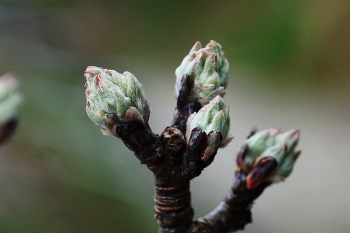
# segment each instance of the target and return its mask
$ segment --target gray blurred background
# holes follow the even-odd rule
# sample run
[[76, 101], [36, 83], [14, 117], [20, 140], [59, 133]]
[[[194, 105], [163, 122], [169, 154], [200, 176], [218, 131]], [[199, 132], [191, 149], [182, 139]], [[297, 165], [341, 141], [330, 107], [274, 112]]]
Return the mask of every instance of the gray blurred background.
[[204, 215], [219, 203], [230, 187], [235, 167], [234, 158], [237, 147], [253, 127], [262, 129], [273, 127], [301, 129], [301, 140], [298, 147], [303, 151], [291, 176], [284, 182], [268, 188], [253, 206], [253, 224], [247, 225], [245, 232], [278, 233], [312, 232], [323, 233], [350, 232], [350, 187], [349, 176], [350, 154], [350, 116], [350, 2], [345, 0], [323, 1], [283, 1], [271, 0], [249, 1], [194, 1], [22, 0], [0, 0], [0, 75], [11, 71], [19, 78], [25, 101], [20, 125], [11, 141], [0, 148], [0, 233], [74, 233], [157, 232], [153, 215], [153, 176], [126, 148], [121, 141], [102, 135], [97, 126], [90, 122], [84, 110], [85, 104], [83, 71], [90, 65], [131, 72], [142, 82], [151, 103], [151, 126], [156, 133], [160, 133], [171, 122], [174, 105], [174, 71], [197, 39], [205, 45], [211, 38], [220, 43], [227, 54], [231, 66], [226, 101], [231, 107], [231, 132], [235, 137], [231, 144], [219, 152], [214, 163], [192, 182], [193, 203], [197, 218]]

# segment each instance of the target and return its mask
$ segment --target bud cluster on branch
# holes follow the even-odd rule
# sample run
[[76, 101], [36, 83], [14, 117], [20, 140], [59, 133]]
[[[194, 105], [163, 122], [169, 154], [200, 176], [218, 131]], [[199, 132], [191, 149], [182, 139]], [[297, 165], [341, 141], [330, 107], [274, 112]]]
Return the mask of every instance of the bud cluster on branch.
[[272, 183], [283, 180], [289, 176], [298, 157], [301, 152], [295, 150], [300, 134], [299, 130], [266, 129], [257, 133], [253, 132], [242, 144], [237, 154], [237, 166], [232, 187], [221, 203], [209, 214], [193, 222], [194, 211], [191, 205], [190, 180], [200, 175], [204, 168], [212, 163], [219, 148], [224, 147], [231, 141], [229, 108], [223, 99], [228, 82], [228, 74], [229, 64], [221, 45], [212, 40], [203, 49], [200, 42], [196, 42], [175, 72], [176, 77], [175, 90], [177, 101], [172, 123], [159, 135], [153, 133], [148, 123], [150, 112], [150, 108], [141, 83], [129, 72], [119, 73], [115, 71], [92, 66], [88, 67], [84, 74], [86, 78], [86, 108], [87, 114], [92, 121], [101, 128], [102, 133], [120, 138], [129, 149], [134, 152], [135, 156], [153, 172], [155, 179], [155, 217], [160, 233], [200, 232], [215, 233], [235, 231], [239, 230], [252, 221], [250, 208], [254, 200]]

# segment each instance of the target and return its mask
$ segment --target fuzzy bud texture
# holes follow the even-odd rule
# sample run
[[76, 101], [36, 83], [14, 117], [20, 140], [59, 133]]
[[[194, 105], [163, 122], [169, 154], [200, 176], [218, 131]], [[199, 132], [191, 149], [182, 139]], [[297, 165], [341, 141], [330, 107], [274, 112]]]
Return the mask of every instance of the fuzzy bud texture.
[[142, 85], [131, 72], [126, 72], [121, 74], [113, 70], [104, 69], [90, 65], [84, 73], [87, 81], [86, 84], [86, 97], [87, 101], [86, 106], [86, 112], [90, 119], [96, 124], [102, 127], [102, 133], [109, 134], [104, 129], [104, 118], [106, 114], [115, 114], [122, 120], [136, 120], [144, 123], [148, 123], [149, 113], [149, 104], [144, 94]]
[[175, 90], [177, 97], [181, 86], [181, 81], [184, 75], [189, 75], [194, 85], [190, 95], [191, 99], [202, 99], [209, 98], [209, 100], [213, 99], [217, 95], [223, 95], [225, 89], [228, 83], [228, 74], [229, 64], [221, 45], [212, 40], [203, 49], [200, 42], [196, 42], [188, 54], [183, 60], [180, 66], [175, 70], [176, 79]]
[[19, 111], [19, 106], [21, 105], [22, 101], [22, 96], [19, 91], [18, 88], [19, 86], [17, 81], [15, 77], [9, 74], [4, 74], [0, 79], [0, 124], [6, 123], [9, 120], [18, 117]]
[[210, 132], [214, 130], [219, 131], [224, 139], [228, 136], [230, 126], [229, 107], [225, 103], [222, 97], [218, 95], [211, 101], [203, 107], [196, 113], [193, 113], [189, 118], [187, 124], [187, 139], [188, 139], [193, 129], [197, 127], [199, 128], [208, 134]]
[[243, 160], [239, 166], [248, 173], [253, 170], [255, 165], [264, 160], [273, 158], [277, 163], [276, 169], [270, 173], [268, 178], [272, 181], [279, 181], [289, 176], [292, 171], [295, 162], [301, 152], [299, 151], [295, 151], [299, 138], [300, 134], [300, 130], [293, 130], [285, 131], [281, 129], [269, 129], [261, 131], [248, 138], [246, 142], [246, 147]]

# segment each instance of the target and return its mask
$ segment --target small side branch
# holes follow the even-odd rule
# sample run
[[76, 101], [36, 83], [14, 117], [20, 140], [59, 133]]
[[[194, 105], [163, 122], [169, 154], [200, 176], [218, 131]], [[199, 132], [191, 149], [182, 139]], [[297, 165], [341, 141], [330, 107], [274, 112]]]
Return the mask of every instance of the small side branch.
[[131, 121], [127, 122], [123, 121], [115, 114], [107, 114], [104, 120], [104, 123], [107, 129], [116, 137], [120, 138], [128, 149], [134, 152], [137, 158], [140, 160], [141, 164], [146, 164], [150, 169], [155, 166], [161, 162], [161, 158], [158, 156], [157, 149], [160, 143], [158, 135], [153, 133], [149, 125], [148, 124], [144, 124], [138, 121]]
[[[245, 225], [252, 222], [251, 208], [254, 201], [270, 184], [283, 180], [291, 174], [294, 164], [301, 152], [295, 150], [300, 134], [300, 130], [291, 130], [287, 131], [273, 128], [250, 134], [240, 147], [236, 158], [237, 169], [232, 187], [224, 199], [212, 212], [193, 222], [194, 211], [191, 204], [190, 181], [201, 174], [204, 169], [212, 163], [220, 147], [225, 147], [233, 138], [229, 133], [230, 124], [229, 107], [223, 99], [228, 81], [228, 74], [229, 64], [221, 45], [212, 40], [203, 48], [197, 41], [175, 72], [176, 78], [175, 89], [177, 101], [171, 125], [164, 130], [160, 136], [153, 133], [148, 123], [150, 112], [149, 103], [146, 97], [141, 84], [131, 72], [119, 73], [113, 70], [104, 69], [90, 65], [84, 73], [86, 80], [86, 110], [89, 117], [94, 123], [100, 126], [103, 133], [121, 139], [127, 148], [134, 152], [135, 156], [152, 171], [155, 179], [154, 208], [156, 221], [158, 225], [159, 233], [224, 233], [244, 229]], [[11, 130], [15, 123], [4, 128]]]
[[244, 229], [245, 225], [252, 222], [252, 215], [250, 210], [255, 199], [258, 198], [265, 188], [271, 184], [270, 182], [261, 183], [259, 186], [254, 189], [250, 190], [246, 188], [246, 176], [241, 172], [237, 172], [235, 176], [234, 183], [230, 190], [227, 194], [223, 201], [210, 213], [194, 222], [188, 231], [188, 233], [226, 233]]

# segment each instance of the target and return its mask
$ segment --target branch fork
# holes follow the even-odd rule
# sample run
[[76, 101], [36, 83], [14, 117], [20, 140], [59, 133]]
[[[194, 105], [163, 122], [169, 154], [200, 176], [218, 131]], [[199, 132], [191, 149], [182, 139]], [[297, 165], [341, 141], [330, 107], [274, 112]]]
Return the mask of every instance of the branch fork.
[[175, 87], [177, 102], [172, 122], [160, 135], [153, 133], [148, 123], [150, 113], [149, 104], [145, 96], [142, 86], [130, 72], [119, 73], [115, 71], [90, 66], [84, 73], [87, 80], [87, 113], [91, 120], [101, 127], [103, 133], [121, 139], [129, 150], [133, 151], [136, 157], [152, 171], [155, 179], [154, 208], [156, 221], [159, 233], [223, 233], [244, 229], [245, 225], [252, 222], [251, 208], [254, 200], [260, 196], [266, 187], [289, 176], [301, 151], [294, 151], [301, 133], [297, 130], [286, 131], [279, 129], [270, 129], [251, 133], [239, 149], [237, 155], [237, 167], [232, 185], [223, 201], [212, 211], [205, 216], [197, 220], [193, 220], [194, 211], [191, 204], [190, 181], [201, 174], [203, 170], [213, 162], [219, 148], [227, 145], [233, 138], [229, 133], [230, 118], [228, 113], [229, 109], [223, 99], [228, 81], [228, 72], [229, 64], [220, 44], [211, 40], [204, 49], [197, 41], [176, 71], [176, 82]]

